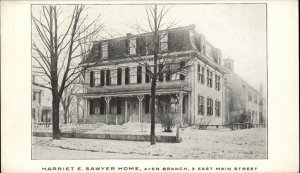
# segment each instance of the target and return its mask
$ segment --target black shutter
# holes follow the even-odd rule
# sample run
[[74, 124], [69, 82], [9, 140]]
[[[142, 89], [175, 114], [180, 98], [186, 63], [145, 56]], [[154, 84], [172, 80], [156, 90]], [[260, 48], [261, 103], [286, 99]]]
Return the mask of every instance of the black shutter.
[[158, 68], [159, 72], [159, 81], [162, 82], [163, 80], [163, 73], [161, 73], [163, 68], [163, 64], [159, 64], [159, 70]]
[[92, 70], [90, 73], [90, 87], [94, 87], [94, 72]]
[[129, 84], [129, 74], [130, 76], [129, 72], [129, 68], [127, 68], [129, 67], [125, 68], [125, 84]]
[[[183, 61], [181, 61], [180, 64], [180, 68], [183, 73], [184, 70], [185, 62]], [[180, 80], [185, 80], [185, 75], [184, 74], [180, 74]]]
[[103, 70], [101, 70], [101, 78], [100, 85], [103, 86], [105, 85], [105, 71]]
[[106, 85], [109, 86], [110, 84], [110, 70], [106, 70]]
[[139, 66], [137, 68], [137, 83], [141, 83], [142, 81], [142, 68], [143, 67]]
[[100, 98], [100, 114], [103, 115], [104, 113], [105, 108], [104, 110], [105, 107], [105, 103], [104, 98]]
[[121, 114], [121, 98], [117, 98], [117, 114]]
[[120, 85], [122, 84], [122, 69], [120, 68], [118, 68], [117, 73], [117, 84]]
[[148, 73], [150, 73], [147, 67], [146, 67], [145, 80], [146, 83], [149, 83], [150, 81], [150, 74]]
[[150, 100], [150, 96], [149, 95], [145, 95], [145, 114], [149, 114]]
[[90, 115], [94, 114], [94, 107], [93, 100], [89, 100], [90, 104]]

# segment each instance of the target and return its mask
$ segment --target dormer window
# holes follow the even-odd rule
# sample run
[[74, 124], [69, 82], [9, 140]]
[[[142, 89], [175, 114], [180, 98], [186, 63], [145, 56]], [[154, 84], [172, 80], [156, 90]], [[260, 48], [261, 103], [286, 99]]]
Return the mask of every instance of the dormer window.
[[129, 47], [130, 54], [136, 54], [136, 39], [135, 38], [131, 38], [130, 40]]
[[161, 34], [160, 37], [160, 50], [163, 51], [168, 49], [168, 33], [165, 32]]
[[101, 44], [102, 54], [102, 59], [107, 59], [108, 55], [108, 42], [104, 42]]

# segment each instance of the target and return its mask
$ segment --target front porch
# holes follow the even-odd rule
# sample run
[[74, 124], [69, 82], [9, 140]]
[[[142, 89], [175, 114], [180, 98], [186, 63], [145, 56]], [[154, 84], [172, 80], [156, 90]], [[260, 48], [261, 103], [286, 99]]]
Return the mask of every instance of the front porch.
[[[100, 122], [102, 123], [119, 125], [123, 124], [127, 122], [145, 122], [150, 123], [151, 119], [150, 112], [150, 97], [149, 93], [144, 95], [122, 96], [105, 96], [103, 97], [99, 96], [96, 98], [83, 98], [86, 105], [86, 109], [84, 117], [79, 118], [78, 121], [79, 124], [92, 124]], [[171, 113], [179, 118], [182, 125], [183, 119], [188, 116], [187, 105], [188, 107], [188, 94], [178, 93], [173, 94], [169, 94], [157, 95], [157, 99], [163, 99], [163, 102], [169, 102], [171, 109]], [[165, 98], [174, 98], [178, 99], [177, 103], [170, 103], [170, 99]], [[156, 116], [156, 123], [160, 123], [160, 119]], [[157, 110], [157, 104], [156, 107], [156, 115], [160, 113]]]
[[[113, 86], [101, 88], [96, 88], [93, 92], [88, 90], [88, 93], [82, 93], [76, 95], [78, 100], [83, 99], [84, 103], [84, 113], [82, 117], [78, 117], [78, 123], [86, 123], [84, 124], [101, 122], [101, 123], [118, 125], [123, 124], [127, 122], [150, 122], [150, 87], [148, 86], [130, 85], [132, 86], [126, 86], [126, 88], [121, 89], [120, 86]], [[171, 86], [166, 86], [166, 84], [159, 84], [156, 91], [157, 98], [162, 98], [169, 103], [171, 99], [165, 100], [167, 98], [171, 98], [177, 100], [177, 103], [172, 103], [171, 108], [172, 113], [177, 116], [180, 120], [180, 124], [182, 125], [185, 118], [189, 118], [191, 113], [189, 108], [190, 102], [190, 89], [187, 85], [187, 83], [177, 83], [169, 84]], [[156, 123], [160, 123], [160, 119], [156, 116]], [[158, 114], [157, 109], [156, 110], [156, 115]]]

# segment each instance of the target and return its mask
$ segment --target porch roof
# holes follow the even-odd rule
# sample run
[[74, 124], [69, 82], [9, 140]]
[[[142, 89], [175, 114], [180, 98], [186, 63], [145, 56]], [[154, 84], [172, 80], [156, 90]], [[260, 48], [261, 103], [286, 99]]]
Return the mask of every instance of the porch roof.
[[[150, 84], [137, 84], [133, 85], [125, 85], [112, 86], [96, 88], [89, 88], [87, 93], [80, 93], [74, 94], [78, 97], [89, 98], [107, 96], [132, 96], [150, 94], [151, 92], [151, 88]], [[157, 83], [156, 92], [157, 95], [166, 94], [173, 94], [183, 92], [181, 93], [186, 93], [191, 91], [191, 89], [188, 85], [187, 82], [180, 82], [176, 81], [178, 82], [170, 82]]]

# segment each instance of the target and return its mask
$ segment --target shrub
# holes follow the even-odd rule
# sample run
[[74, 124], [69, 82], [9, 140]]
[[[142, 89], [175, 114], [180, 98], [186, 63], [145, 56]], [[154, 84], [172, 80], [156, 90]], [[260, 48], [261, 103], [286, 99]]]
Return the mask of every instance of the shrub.
[[[178, 115], [175, 113], [171, 111], [171, 104], [178, 103], [178, 100], [174, 99], [172, 99], [176, 101], [173, 103], [170, 102], [170, 100], [171, 96], [165, 95], [166, 96], [161, 96], [156, 100], [157, 110], [157, 116], [161, 123], [164, 130], [164, 132], [172, 132], [172, 128], [176, 125], [178, 124]], [[175, 96], [174, 98], [176, 98]]]
[[198, 129], [203, 130], [207, 129], [208, 126], [211, 121], [211, 118], [206, 116], [201, 116], [201, 117], [198, 122], [197, 124], [198, 128]]

